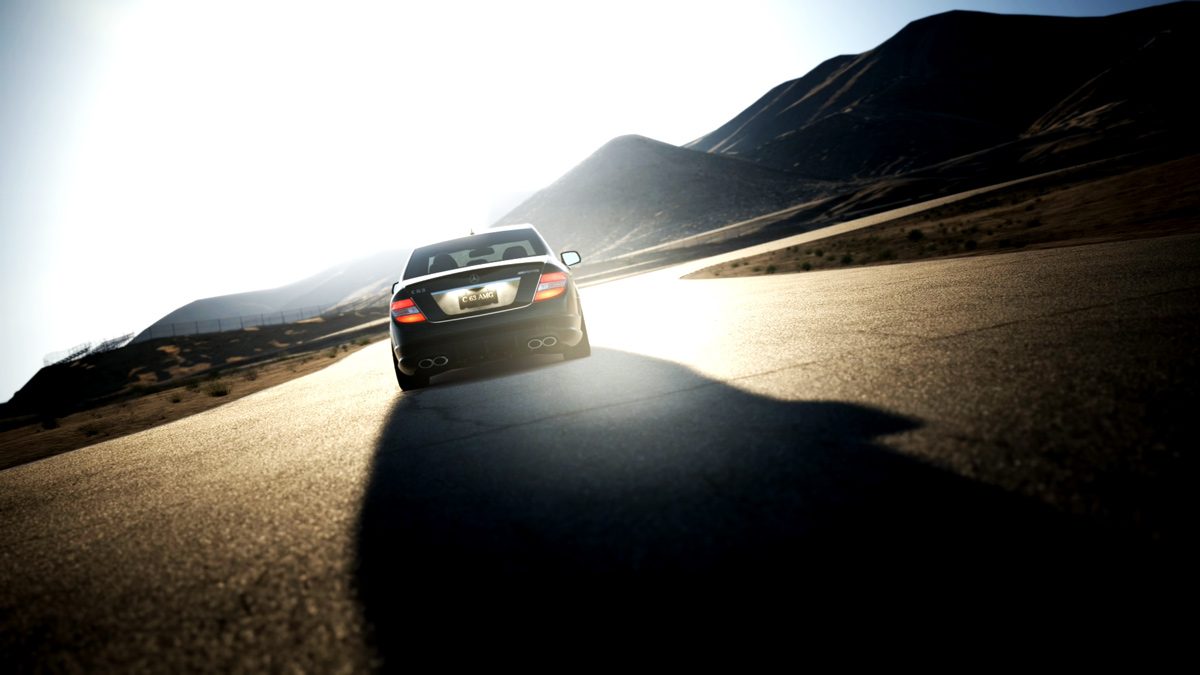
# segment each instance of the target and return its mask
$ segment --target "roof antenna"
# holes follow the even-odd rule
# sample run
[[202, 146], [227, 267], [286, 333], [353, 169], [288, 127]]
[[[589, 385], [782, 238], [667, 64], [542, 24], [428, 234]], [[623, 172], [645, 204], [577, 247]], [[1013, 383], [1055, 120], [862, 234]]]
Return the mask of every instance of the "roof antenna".
[[471, 227], [469, 231], [469, 235], [472, 236], [474, 236], [475, 235], [473, 226]]

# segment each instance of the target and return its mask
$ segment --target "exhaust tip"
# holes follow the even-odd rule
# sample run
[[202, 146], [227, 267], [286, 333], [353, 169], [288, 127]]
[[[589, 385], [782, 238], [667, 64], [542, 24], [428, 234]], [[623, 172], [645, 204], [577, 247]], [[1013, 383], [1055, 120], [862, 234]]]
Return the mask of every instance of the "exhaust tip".
[[542, 346], [549, 347], [554, 347], [557, 343], [557, 338], [553, 336], [549, 336], [542, 338]]
[[533, 350], [537, 350], [543, 346], [543, 341], [538, 338], [533, 338], [528, 341], [527, 344], [528, 349]]
[[422, 369], [426, 369], [448, 365], [449, 358], [443, 355], [440, 355], [435, 357], [424, 358], [418, 362], [418, 367]]

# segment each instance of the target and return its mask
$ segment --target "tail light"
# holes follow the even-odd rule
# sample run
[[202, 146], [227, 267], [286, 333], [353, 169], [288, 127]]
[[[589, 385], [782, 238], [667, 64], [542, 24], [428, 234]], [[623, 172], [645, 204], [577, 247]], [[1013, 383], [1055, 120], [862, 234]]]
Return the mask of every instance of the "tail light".
[[406, 324], [424, 322], [426, 318], [415, 304], [412, 298], [391, 302], [391, 316], [397, 323]]
[[552, 272], [541, 275], [533, 301], [536, 302], [550, 299], [559, 296], [565, 292], [567, 283], [567, 275], [562, 272]]

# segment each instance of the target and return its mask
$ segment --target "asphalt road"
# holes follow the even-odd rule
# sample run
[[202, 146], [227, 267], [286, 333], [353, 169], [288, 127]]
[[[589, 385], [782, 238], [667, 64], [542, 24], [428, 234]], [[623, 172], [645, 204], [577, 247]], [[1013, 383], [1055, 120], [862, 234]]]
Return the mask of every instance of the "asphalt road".
[[740, 279], [681, 281], [677, 277], [714, 259], [588, 288], [583, 295], [595, 355], [572, 363], [545, 356], [440, 376], [429, 390], [400, 394], [382, 342], [317, 373], [163, 427], [0, 472], [0, 670], [184, 669], [344, 671], [399, 664], [441, 638], [478, 629], [519, 632], [514, 615], [541, 611], [539, 627], [571, 632], [581, 611], [624, 610], [623, 626], [660, 619], [736, 622], [769, 605], [804, 607], [894, 591], [979, 604], [1080, 602], [1087, 597], [1153, 603], [1171, 592], [1188, 538], [1192, 463], [1186, 459], [1198, 397], [1200, 235], [846, 270]]

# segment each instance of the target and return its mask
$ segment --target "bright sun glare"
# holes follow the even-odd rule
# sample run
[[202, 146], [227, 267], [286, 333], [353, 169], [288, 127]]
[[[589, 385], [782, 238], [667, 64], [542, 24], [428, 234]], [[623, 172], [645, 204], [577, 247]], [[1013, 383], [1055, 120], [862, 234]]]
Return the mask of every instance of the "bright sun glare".
[[29, 13], [51, 32], [25, 42], [16, 65], [31, 83], [28, 128], [15, 128], [29, 148], [12, 161], [30, 187], [4, 209], [17, 248], [5, 264], [22, 268], [14, 307], [48, 308], [86, 288], [91, 301], [68, 312], [39, 312], [19, 337], [23, 363], [34, 364], [51, 349], [136, 331], [193, 299], [283, 285], [359, 256], [487, 226], [526, 196], [546, 186], [613, 137], [632, 132], [679, 145], [710, 131], [772, 86], [813, 66], [832, 48], [797, 39], [775, 0], [747, 0], [737, 5], [685, 2], [467, 2], [463, 3], [226, 1], [187, 2], [44, 0]]
[[[403, 246], [405, 237], [444, 227], [453, 232], [488, 225], [497, 202], [544, 186], [618, 133], [652, 133], [637, 123], [672, 85], [629, 78], [631, 70], [652, 62], [653, 37], [628, 25], [638, 20], [660, 27], [650, 12], [671, 11], [667, 4], [632, 12], [592, 11], [551, 2], [519, 13], [524, 20], [514, 22], [506, 3], [481, 3], [466, 10], [453, 5], [257, 3], [234, 2], [78, 8], [103, 25], [92, 84], [65, 181], [71, 198], [60, 218], [65, 223], [92, 222], [97, 239], [116, 228], [131, 239], [177, 241], [183, 255], [224, 255], [232, 244], [244, 250], [289, 251], [288, 268], [321, 266], [333, 255], [364, 250], [363, 239]], [[238, 278], [239, 291], [258, 283], [281, 282], [267, 265], [258, 279]], [[629, 90], [613, 98], [613, 78], [628, 78]], [[93, 252], [71, 230], [75, 250]]]
[[[698, 97], [745, 99], [709, 90], [726, 65], [717, 50], [689, 51], [686, 65], [662, 50], [664, 26], [697, 14], [685, 4], [606, 5], [477, 3], [469, 5], [397, 3], [147, 3], [71, 6], [92, 39], [85, 90], [71, 96], [77, 110], [71, 131], [60, 139], [59, 201], [52, 206], [58, 261], [71, 270], [87, 270], [116, 234], [126, 243], [129, 266], [109, 266], [106, 283], [139, 285], [154, 262], [142, 250], [179, 258], [162, 271], [206, 273], [196, 260], [227, 268], [232, 253], [256, 259], [222, 281], [209, 279], [190, 296], [186, 277], [161, 298], [163, 312], [193, 297], [279, 285], [354, 256], [488, 225], [521, 196], [545, 186], [615, 135], [636, 132], [681, 144], [722, 120], [710, 114], [688, 124], [677, 106]], [[720, 31], [720, 15], [713, 12], [691, 28]], [[674, 36], [675, 50], [689, 42]]]

